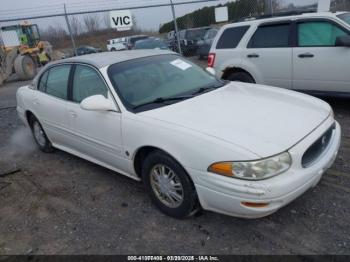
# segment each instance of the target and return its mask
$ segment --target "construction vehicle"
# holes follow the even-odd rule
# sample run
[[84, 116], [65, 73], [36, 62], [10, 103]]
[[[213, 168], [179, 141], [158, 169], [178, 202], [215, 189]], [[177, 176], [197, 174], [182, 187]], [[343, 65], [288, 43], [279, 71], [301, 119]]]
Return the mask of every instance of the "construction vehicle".
[[4, 26], [0, 28], [0, 85], [11, 77], [16, 74], [18, 80], [28, 80], [33, 78], [36, 74], [39, 66], [38, 57], [41, 48], [44, 48], [45, 52], [50, 55], [52, 54], [52, 46], [48, 42], [40, 40], [40, 36], [37, 24], [31, 24], [26, 22], [18, 25]]

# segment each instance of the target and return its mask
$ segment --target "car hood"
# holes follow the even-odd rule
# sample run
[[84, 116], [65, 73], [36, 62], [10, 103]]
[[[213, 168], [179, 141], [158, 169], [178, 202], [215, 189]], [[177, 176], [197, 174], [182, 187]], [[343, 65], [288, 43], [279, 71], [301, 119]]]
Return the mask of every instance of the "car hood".
[[278, 88], [236, 82], [232, 82], [219, 89], [172, 105], [139, 113], [144, 116], [196, 131], [216, 138], [246, 149], [261, 157], [267, 157], [287, 150], [304, 138], [323, 122], [330, 114], [330, 108], [328, 104], [316, 98], [295, 92]]

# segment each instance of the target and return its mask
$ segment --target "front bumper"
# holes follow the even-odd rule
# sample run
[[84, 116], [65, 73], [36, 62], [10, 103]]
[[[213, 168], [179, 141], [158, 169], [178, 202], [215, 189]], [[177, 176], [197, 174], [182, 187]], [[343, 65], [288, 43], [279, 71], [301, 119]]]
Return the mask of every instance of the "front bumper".
[[[341, 138], [341, 130], [338, 122], [333, 132], [331, 140], [327, 148], [314, 164], [307, 168], [301, 167], [301, 159], [304, 152], [332, 125], [334, 120], [329, 118], [320, 126], [296, 145], [288, 150], [293, 160], [293, 162], [289, 170], [282, 174], [265, 180], [257, 181], [250, 181], [231, 178], [192, 169], [188, 170], [194, 181], [200, 203], [205, 210], [209, 210], [228, 215], [247, 218], [257, 218], [266, 216], [273, 213], [282, 207], [286, 205], [301, 195], [310, 188], [316, 186], [323, 174], [334, 162], [339, 149]], [[241, 204], [242, 202], [265, 203], [269, 204], [265, 207], [248, 207]]]

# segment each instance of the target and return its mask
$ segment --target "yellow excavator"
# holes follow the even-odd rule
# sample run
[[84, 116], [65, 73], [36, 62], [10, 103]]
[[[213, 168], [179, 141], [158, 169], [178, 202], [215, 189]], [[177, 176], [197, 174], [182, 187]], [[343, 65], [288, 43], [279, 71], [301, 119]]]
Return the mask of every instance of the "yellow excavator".
[[17, 25], [4, 26], [0, 28], [0, 85], [5, 81], [12, 77], [15, 73], [18, 80], [28, 80], [33, 78], [36, 74], [39, 66], [38, 55], [40, 51], [40, 48], [44, 48], [45, 52], [50, 55], [52, 54], [52, 47], [50, 43], [46, 41], [41, 41], [37, 24], [24, 23]]

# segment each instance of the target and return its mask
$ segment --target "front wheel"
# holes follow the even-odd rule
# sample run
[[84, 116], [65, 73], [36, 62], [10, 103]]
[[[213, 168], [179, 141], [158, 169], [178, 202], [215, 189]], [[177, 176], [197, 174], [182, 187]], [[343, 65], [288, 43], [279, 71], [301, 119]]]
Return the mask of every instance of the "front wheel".
[[197, 206], [197, 196], [192, 182], [186, 172], [175, 160], [165, 153], [157, 151], [148, 156], [143, 164], [142, 173], [144, 185], [153, 202], [163, 213], [176, 218], [183, 218], [191, 215]]
[[44, 131], [41, 125], [37, 119], [33, 116], [30, 119], [30, 125], [34, 139], [38, 146], [40, 150], [46, 153], [49, 153], [54, 151], [54, 149], [52, 145]]

